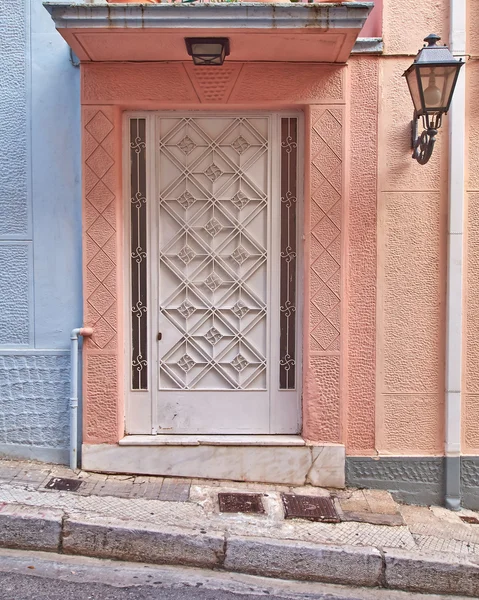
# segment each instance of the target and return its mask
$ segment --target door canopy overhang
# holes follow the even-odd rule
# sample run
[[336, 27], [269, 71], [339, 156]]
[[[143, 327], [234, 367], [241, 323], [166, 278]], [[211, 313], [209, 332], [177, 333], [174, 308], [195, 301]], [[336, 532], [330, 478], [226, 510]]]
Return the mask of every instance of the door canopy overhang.
[[314, 3], [283, 3], [271, 4], [232, 2], [223, 3], [93, 4], [78, 4], [46, 2], [44, 5], [52, 17], [58, 30], [82, 62], [125, 61], [190, 61], [185, 42], [185, 37], [225, 37], [229, 39], [231, 51], [227, 60], [234, 62], [264, 61], [269, 62], [298, 62], [343, 63], [347, 61], [356, 40], [373, 6], [373, 2]]

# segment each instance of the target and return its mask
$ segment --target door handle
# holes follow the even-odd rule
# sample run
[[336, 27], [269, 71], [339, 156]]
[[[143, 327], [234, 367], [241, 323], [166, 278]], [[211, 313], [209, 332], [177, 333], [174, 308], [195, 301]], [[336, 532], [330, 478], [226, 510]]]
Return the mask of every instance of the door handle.
[[162, 333], [160, 332], [158, 332], [157, 336], [157, 340], [160, 341], [162, 340]]

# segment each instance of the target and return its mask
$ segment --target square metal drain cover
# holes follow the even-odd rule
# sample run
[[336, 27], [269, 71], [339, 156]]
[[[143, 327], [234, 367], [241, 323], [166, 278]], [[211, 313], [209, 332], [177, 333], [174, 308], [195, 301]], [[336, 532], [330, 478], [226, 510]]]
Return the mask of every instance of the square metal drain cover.
[[82, 484], [84, 481], [72, 479], [53, 477], [45, 486], [46, 489], [51, 489], [61, 491], [77, 491]]
[[222, 493], [218, 493], [219, 506], [220, 512], [227, 513], [265, 513], [260, 494], [232, 493]]
[[335, 523], [339, 523], [340, 519], [335, 509], [332, 498], [289, 494], [282, 494], [282, 499], [285, 511], [285, 519], [298, 518], [307, 519], [313, 521]]

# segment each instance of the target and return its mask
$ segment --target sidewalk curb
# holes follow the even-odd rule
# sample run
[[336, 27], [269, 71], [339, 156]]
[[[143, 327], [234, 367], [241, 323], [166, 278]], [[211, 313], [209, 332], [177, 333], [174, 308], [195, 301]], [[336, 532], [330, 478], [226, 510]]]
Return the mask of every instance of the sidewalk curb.
[[223, 532], [200, 529], [189, 529], [102, 517], [75, 514], [67, 515], [61, 510], [18, 504], [0, 504], [0, 547], [27, 550], [35, 550], [156, 564], [183, 565], [285, 579], [302, 580], [428, 593], [479, 596], [479, 556], [442, 553], [421, 554], [399, 549], [318, 544], [293, 540], [277, 540], [268, 538], [229, 536]]
[[82, 517], [67, 517], [64, 522], [63, 533], [63, 553], [139, 562], [148, 562], [158, 564], [178, 564], [206, 568], [219, 567], [224, 560], [224, 533], [183, 529], [170, 526], [161, 526], [139, 522], [130, 522], [104, 517]]
[[227, 541], [224, 568], [230, 571], [280, 578], [314, 581], [372, 587], [379, 585], [383, 563], [381, 553], [374, 547], [364, 547], [324, 545], [290, 540], [278, 540], [248, 537], [229, 537]]
[[58, 552], [61, 545], [61, 536], [63, 524], [63, 510], [15, 504], [0, 503], [0, 546], [19, 549]]

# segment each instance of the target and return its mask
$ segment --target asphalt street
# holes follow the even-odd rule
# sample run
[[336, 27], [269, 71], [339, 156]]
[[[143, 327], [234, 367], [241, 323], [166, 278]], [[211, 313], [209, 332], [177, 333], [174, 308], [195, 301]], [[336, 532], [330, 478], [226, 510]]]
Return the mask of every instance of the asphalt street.
[[127, 563], [51, 554], [0, 549], [0, 600], [7, 600], [267, 600], [453, 600], [466, 600], [457, 596], [438, 596], [414, 594], [387, 590], [359, 589], [315, 583], [275, 580], [258, 577], [188, 568], [145, 565], [138, 563]]

